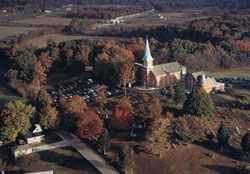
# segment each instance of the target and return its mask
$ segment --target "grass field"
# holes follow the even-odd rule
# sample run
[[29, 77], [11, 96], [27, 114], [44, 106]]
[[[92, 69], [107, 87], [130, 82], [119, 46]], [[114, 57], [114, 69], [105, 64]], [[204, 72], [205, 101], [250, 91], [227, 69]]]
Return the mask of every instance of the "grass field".
[[240, 68], [236, 68], [225, 70], [214, 72], [206, 72], [206, 75], [213, 78], [221, 78], [228, 77], [226, 78], [240, 77], [249, 78], [250, 80], [250, 67], [244, 67]]
[[69, 40], [86, 39], [93, 39], [91, 40], [97, 39], [95, 40], [101, 39], [105, 40], [109, 39], [116, 40], [127, 40], [127, 38], [111, 37], [102, 37], [96, 36], [98, 37], [92, 36], [73, 36], [69, 35], [55, 34], [50, 34], [52, 35], [48, 35], [35, 38], [28, 41], [27, 43], [36, 46], [41, 47], [45, 47], [47, 44], [47, 40], [50, 38], [54, 40], [55, 40], [56, 43], [60, 43], [60, 42]]
[[46, 17], [36, 18], [35, 17], [26, 19], [21, 20], [17, 20], [11, 21], [9, 22], [15, 23], [28, 24], [45, 25], [55, 25], [59, 24], [64, 25], [68, 25], [71, 21], [73, 19], [67, 18], [62, 18], [50, 17]]
[[8, 170], [10, 171], [17, 170], [23, 170], [27, 172], [33, 172], [53, 170], [54, 174], [99, 174], [99, 173], [87, 160], [82, 158], [79, 153], [74, 150], [74, 149], [70, 147], [65, 147], [67, 148], [59, 148], [47, 151], [45, 151], [37, 153], [33, 153], [26, 156], [22, 157], [12, 164], [14, 165], [8, 166]]
[[23, 100], [23, 98], [16, 93], [10, 89], [0, 84], [0, 110], [4, 105], [5, 104], [10, 101], [19, 100]]
[[0, 26], [0, 39], [2, 39], [10, 36], [14, 36], [18, 35], [22, 33], [26, 33], [32, 30], [36, 30], [40, 28], [36, 28], [20, 27], [14, 27]]

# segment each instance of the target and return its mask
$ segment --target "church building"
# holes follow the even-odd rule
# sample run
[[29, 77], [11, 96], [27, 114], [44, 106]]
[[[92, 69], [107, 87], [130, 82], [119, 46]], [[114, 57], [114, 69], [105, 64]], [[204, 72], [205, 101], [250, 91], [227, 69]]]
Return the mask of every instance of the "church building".
[[153, 64], [154, 59], [151, 55], [149, 45], [148, 39], [146, 39], [146, 43], [144, 57], [142, 58], [143, 64], [141, 68], [141, 76], [142, 84], [143, 84], [145, 88], [161, 88], [177, 84], [178, 81], [182, 81], [188, 91], [192, 91], [192, 89], [199, 86], [203, 88], [206, 92], [219, 91], [224, 90], [226, 84], [218, 82], [213, 78], [206, 77], [204, 73], [203, 72], [187, 73], [186, 71], [186, 67], [185, 67], [181, 65], [177, 62], [173, 62], [164, 64], [156, 65]]
[[164, 64], [156, 65], [153, 64], [154, 59], [151, 55], [149, 46], [148, 39], [146, 39], [145, 53], [143, 59], [142, 57], [143, 65], [141, 73], [142, 78], [142, 82], [145, 88], [161, 88], [176, 84], [179, 80], [184, 79], [186, 72], [186, 68], [178, 63], [179, 62], [173, 62]]

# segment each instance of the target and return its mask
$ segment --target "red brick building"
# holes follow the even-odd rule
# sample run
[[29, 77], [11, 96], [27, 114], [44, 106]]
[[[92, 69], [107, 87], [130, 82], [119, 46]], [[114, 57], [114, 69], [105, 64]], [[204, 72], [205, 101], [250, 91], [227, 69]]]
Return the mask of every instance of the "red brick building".
[[179, 62], [173, 62], [164, 64], [156, 65], [153, 64], [154, 59], [151, 55], [149, 46], [148, 39], [146, 39], [146, 44], [144, 57], [142, 59], [143, 63], [142, 72], [142, 82], [145, 87], [150, 88], [162, 88], [171, 85], [175, 84], [184, 77], [181, 77], [186, 74], [186, 68], [178, 63]]
[[141, 70], [142, 84], [143, 84], [145, 88], [161, 88], [176, 84], [180, 80], [185, 84], [186, 88], [187, 89], [191, 91], [194, 87], [200, 86], [204, 88], [206, 92], [216, 91], [220, 90], [224, 90], [225, 84], [223, 83], [216, 82], [215, 79], [211, 78], [205, 76], [203, 72], [190, 73], [186, 73], [186, 68], [178, 63], [179, 62], [173, 62], [164, 64], [156, 65], [153, 64], [154, 59], [151, 55], [149, 46], [148, 39], [146, 39], [145, 53], [143, 59], [142, 57], [143, 64]]

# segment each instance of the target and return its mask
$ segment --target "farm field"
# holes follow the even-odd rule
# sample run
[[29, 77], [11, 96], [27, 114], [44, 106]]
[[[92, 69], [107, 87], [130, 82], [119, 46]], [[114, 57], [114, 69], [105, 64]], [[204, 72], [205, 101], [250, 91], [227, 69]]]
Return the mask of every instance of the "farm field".
[[41, 36], [30, 40], [26, 43], [36, 46], [41, 47], [45, 47], [47, 45], [47, 41], [49, 38], [53, 39], [56, 43], [58, 43], [69, 40], [86, 39], [96, 40], [101, 39], [106, 40], [110, 39], [115, 40], [127, 40], [127, 38], [113, 37], [109, 37], [93, 36], [75, 36], [69, 35], [55, 34], [51, 34], [49, 35]]
[[68, 25], [71, 21], [73, 19], [67, 18], [63, 18], [49, 17], [45, 17], [37, 18], [33, 17], [33, 18], [18, 20], [14, 20], [9, 22], [23, 24], [28, 24], [45, 25], [57, 25], [59, 24], [64, 25]]
[[0, 39], [1, 39], [11, 36], [15, 36], [22, 33], [27, 33], [32, 30], [36, 30], [40, 28], [36, 28], [20, 27], [14, 27], [0, 26]]
[[34, 153], [24, 156], [17, 160], [16, 164], [12, 166], [8, 166], [8, 170], [10, 171], [17, 170], [23, 170], [27, 172], [33, 172], [44, 171], [53, 170], [54, 174], [70, 174], [68, 173], [77, 174], [99, 174], [99, 173], [87, 160], [82, 158], [79, 153], [74, 150], [73, 148], [69, 147], [65, 147], [63, 148], [58, 148], [47, 151], [40, 152], [38, 153]]

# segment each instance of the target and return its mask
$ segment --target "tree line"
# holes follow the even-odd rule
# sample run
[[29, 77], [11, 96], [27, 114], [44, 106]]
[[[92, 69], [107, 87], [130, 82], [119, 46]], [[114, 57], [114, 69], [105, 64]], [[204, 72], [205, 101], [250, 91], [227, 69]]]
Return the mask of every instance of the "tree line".
[[125, 8], [111, 7], [107, 8], [93, 7], [95, 8], [88, 7], [90, 8], [85, 8], [82, 10], [74, 10], [68, 11], [65, 15], [64, 13], [64, 17], [73, 18], [84, 18], [86, 17], [92, 19], [92, 18], [97, 19], [113, 19], [116, 17], [129, 15], [143, 12], [153, 9], [147, 6], [132, 6], [134, 7]]
[[10, 7], [14, 7], [18, 9], [22, 9], [29, 4], [33, 4], [33, 9], [39, 8], [43, 10], [42, 11], [46, 8], [51, 7], [60, 7], [63, 5], [71, 4], [82, 5], [91, 5], [89, 4], [98, 5], [110, 5], [108, 4], [117, 5], [145, 5], [149, 6], [149, 5], [153, 6], [156, 10], [164, 11], [176, 9], [187, 8], [210, 7], [218, 6], [219, 8], [238, 9], [245, 9], [250, 8], [250, 2], [247, 0], [198, 0], [188, 0], [190, 1], [184, 0], [151, 0], [147, 1], [135, 0], [106, 0], [108, 1], [100, 0], [80, 0], [76, 1], [72, 0], [64, 0], [60, 1], [54, 0], [47, 1], [49, 0], [2, 0], [0, 3], [0, 7], [3, 8]]
[[229, 16], [215, 17], [211, 17], [207, 19], [196, 20], [188, 24], [169, 24], [169, 25], [146, 28], [143, 26], [136, 27], [132, 29], [125, 26], [114, 27], [110, 28], [100, 29], [102, 34], [126, 37], [145, 37], [147, 34], [151, 40], [150, 46], [151, 46], [152, 53], [156, 60], [155, 61], [156, 64], [164, 63], [173, 61], [177, 61], [184, 65], [189, 69], [196, 70], [206, 70], [213, 71], [217, 69], [244, 66], [250, 65], [250, 63], [248, 58], [250, 54], [250, 44], [249, 40], [250, 30], [249, 15], [227, 15]]

